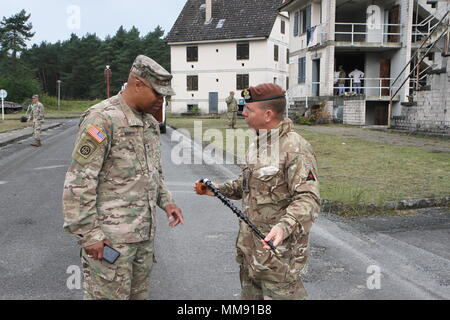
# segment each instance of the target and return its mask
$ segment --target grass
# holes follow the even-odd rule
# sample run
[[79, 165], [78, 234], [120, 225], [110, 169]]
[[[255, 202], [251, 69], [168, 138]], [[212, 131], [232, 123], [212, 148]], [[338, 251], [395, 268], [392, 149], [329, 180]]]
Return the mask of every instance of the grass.
[[0, 120], [0, 133], [3, 132], [24, 128], [31, 125], [28, 123], [23, 123], [19, 121], [5, 120], [4, 121]]
[[[317, 155], [319, 168], [319, 177], [321, 185], [321, 196], [325, 199], [345, 204], [342, 211], [343, 215], [360, 215], [362, 211], [367, 211], [371, 204], [379, 205], [387, 201], [396, 201], [411, 198], [442, 197], [450, 195], [450, 153], [434, 153], [423, 148], [412, 146], [399, 146], [387, 145], [355, 138], [347, 138], [305, 130], [300, 126], [296, 126], [295, 130], [311, 143]], [[226, 119], [201, 119], [168, 117], [168, 123], [179, 128], [185, 128], [192, 134], [194, 121], [202, 121], [203, 130], [210, 128], [217, 128], [223, 133], [227, 126]], [[243, 120], [239, 119], [237, 126], [241, 128], [248, 128]], [[220, 147], [219, 143], [214, 143]]]
[[[43, 104], [45, 109], [45, 119], [72, 118], [77, 118], [85, 111], [90, 107], [100, 102], [102, 100], [94, 100], [90, 101], [86, 100], [61, 100], [60, 105], [60, 110], [58, 110], [57, 102], [57, 98], [43, 95], [40, 100]], [[0, 120], [0, 132], [10, 131], [11, 130], [23, 128], [31, 124], [29, 124], [18, 121], [22, 116], [25, 116], [28, 104], [24, 104], [25, 109], [20, 112], [15, 113], [11, 114], [5, 114], [5, 121]]]
[[[60, 109], [58, 110], [57, 102], [57, 98], [44, 95], [40, 100], [43, 104], [45, 109], [45, 119], [67, 118], [78, 117], [85, 111], [90, 107], [100, 102], [102, 100], [60, 100]], [[25, 115], [28, 104], [23, 104], [25, 110], [14, 114], [9, 114], [5, 115], [5, 119], [18, 119]]]

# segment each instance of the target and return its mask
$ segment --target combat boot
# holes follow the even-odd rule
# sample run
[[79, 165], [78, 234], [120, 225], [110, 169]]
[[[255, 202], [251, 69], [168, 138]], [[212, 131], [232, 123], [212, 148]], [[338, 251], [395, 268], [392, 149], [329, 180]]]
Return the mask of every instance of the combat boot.
[[42, 146], [40, 145], [42, 145], [40, 140], [35, 140], [35, 142], [31, 144], [31, 146], [40, 147]]

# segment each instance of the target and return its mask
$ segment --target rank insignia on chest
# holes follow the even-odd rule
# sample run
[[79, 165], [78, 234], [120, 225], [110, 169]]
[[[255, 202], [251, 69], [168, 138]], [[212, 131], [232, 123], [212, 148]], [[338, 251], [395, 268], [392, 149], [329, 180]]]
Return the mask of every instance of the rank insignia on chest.
[[106, 134], [105, 134], [98, 128], [94, 125], [91, 125], [91, 126], [87, 132], [93, 139], [99, 143], [102, 143], [106, 138]]
[[310, 170], [308, 175], [306, 181], [316, 181], [316, 179], [314, 175], [311, 170]]

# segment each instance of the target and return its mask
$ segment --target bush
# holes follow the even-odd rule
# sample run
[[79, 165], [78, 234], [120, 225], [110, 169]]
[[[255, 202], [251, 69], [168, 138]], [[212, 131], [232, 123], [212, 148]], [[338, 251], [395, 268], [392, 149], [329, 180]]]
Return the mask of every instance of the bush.
[[30, 100], [33, 94], [39, 94], [41, 91], [40, 85], [38, 81], [32, 77], [24, 74], [18, 76], [0, 76], [0, 89], [5, 89], [8, 93], [7, 100], [9, 101], [23, 104], [27, 99]]

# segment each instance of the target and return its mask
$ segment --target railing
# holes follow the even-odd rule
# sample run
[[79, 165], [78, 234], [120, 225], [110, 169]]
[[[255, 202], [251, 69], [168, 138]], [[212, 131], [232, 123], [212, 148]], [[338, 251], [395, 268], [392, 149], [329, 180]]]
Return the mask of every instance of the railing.
[[[335, 41], [351, 42], [352, 46], [355, 42], [374, 42], [378, 43], [395, 42], [400, 42], [401, 30], [402, 24], [380, 24], [378, 28], [369, 28], [367, 23], [336, 23], [335, 37]], [[389, 29], [394, 29], [398, 27], [398, 32], [389, 32]], [[390, 35], [394, 39], [389, 39]]]
[[[360, 86], [355, 86], [354, 78], [342, 78], [338, 79], [335, 79], [335, 81], [344, 80], [347, 82], [343, 87], [339, 87], [339, 85], [336, 81], [333, 88], [339, 96], [342, 92], [344, 96], [347, 92], [353, 92], [365, 94], [367, 96], [377, 96], [381, 99], [383, 97], [389, 97], [391, 94], [391, 90], [396, 88], [390, 86], [391, 81], [395, 78], [360, 78]], [[347, 85], [349, 82], [349, 86]]]
[[[388, 120], [388, 126], [391, 127], [392, 107], [392, 103], [395, 96], [399, 93], [401, 89], [408, 81], [414, 74], [418, 79], [417, 75], [420, 64], [425, 58], [428, 54], [436, 45], [442, 37], [449, 34], [449, 30], [448, 26], [449, 22], [448, 19], [446, 19], [450, 11], [447, 11], [441, 19], [436, 26], [426, 38], [422, 42], [419, 48], [413, 53], [411, 58], [405, 65], [398, 75], [396, 79], [392, 82], [392, 86], [393, 85], [400, 82], [402, 78], [404, 79], [402, 83], [394, 90], [389, 103]], [[445, 25], [446, 27], [444, 31], [438, 36], [436, 38], [432, 43], [428, 45], [428, 40], [433, 36], [440, 25]], [[406, 74], [406, 71], [410, 65], [415, 59], [416, 61], [414, 67], [409, 72], [409, 74]], [[421, 54], [421, 50], [427, 43], [427, 49], [425, 53]]]

